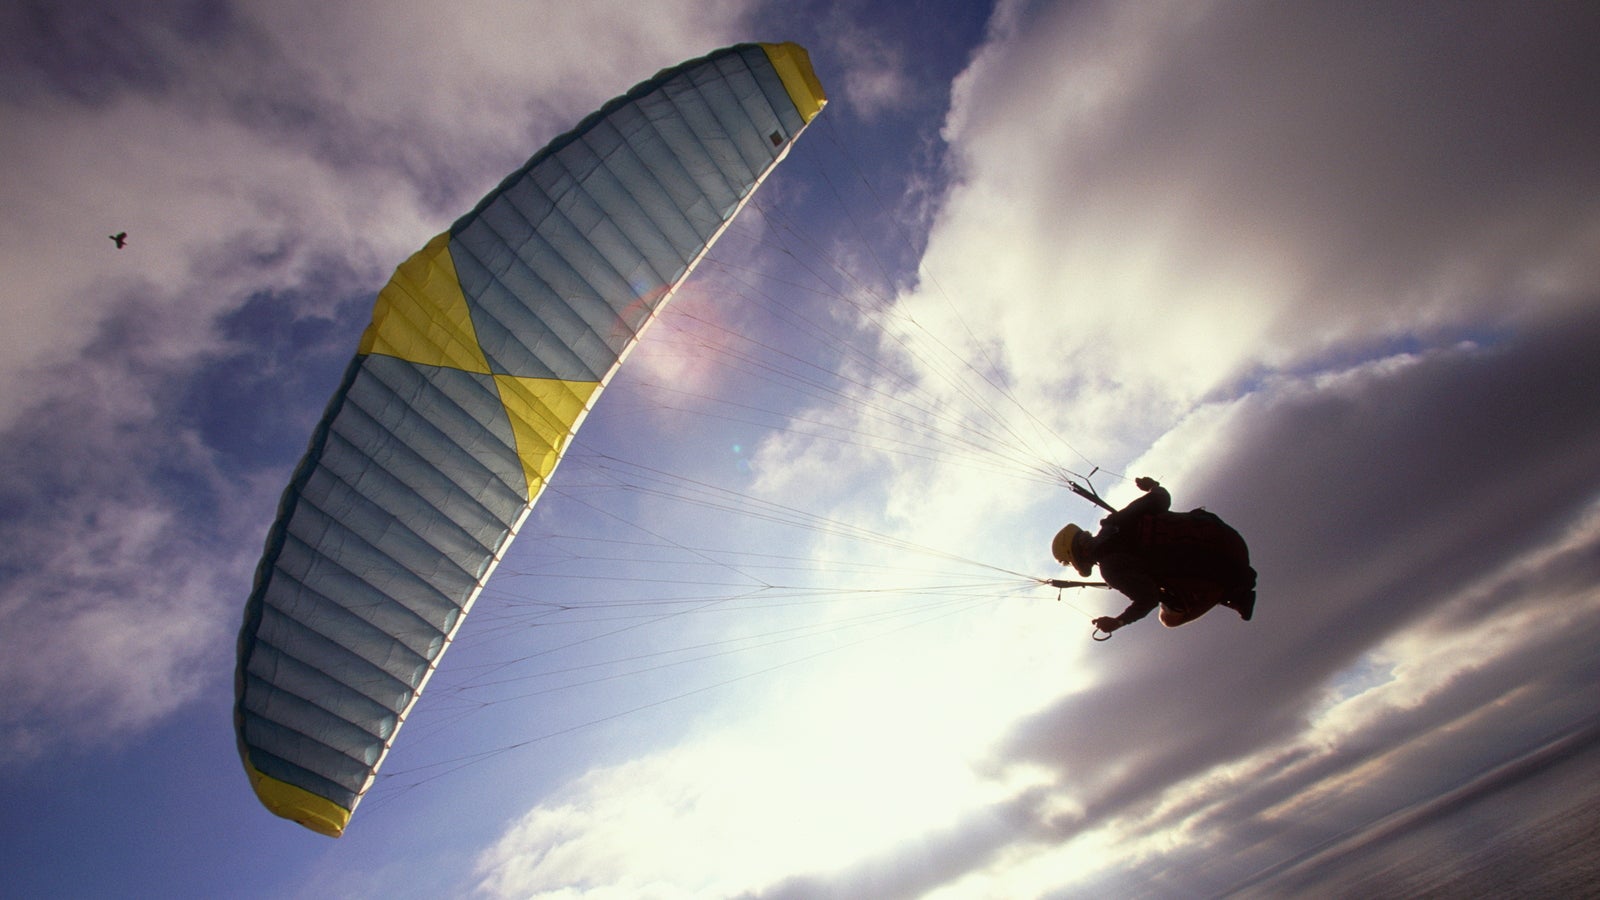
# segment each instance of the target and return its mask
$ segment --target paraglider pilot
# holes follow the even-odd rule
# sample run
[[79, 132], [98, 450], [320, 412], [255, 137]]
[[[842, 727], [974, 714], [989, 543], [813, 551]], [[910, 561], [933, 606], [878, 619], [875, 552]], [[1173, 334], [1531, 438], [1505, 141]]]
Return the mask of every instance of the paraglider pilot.
[[1134, 482], [1146, 494], [1103, 519], [1099, 532], [1093, 535], [1071, 523], [1058, 532], [1051, 546], [1056, 559], [1086, 577], [1098, 563], [1105, 584], [1129, 597], [1131, 603], [1119, 616], [1094, 619], [1096, 629], [1109, 633], [1144, 617], [1159, 606], [1161, 624], [1172, 628], [1196, 619], [1219, 604], [1235, 611], [1247, 622], [1252, 618], [1255, 601], [1256, 572], [1250, 565], [1247, 545], [1237, 532], [1212, 513], [1199, 509], [1184, 513], [1170, 512], [1171, 494], [1154, 479], [1142, 476]]

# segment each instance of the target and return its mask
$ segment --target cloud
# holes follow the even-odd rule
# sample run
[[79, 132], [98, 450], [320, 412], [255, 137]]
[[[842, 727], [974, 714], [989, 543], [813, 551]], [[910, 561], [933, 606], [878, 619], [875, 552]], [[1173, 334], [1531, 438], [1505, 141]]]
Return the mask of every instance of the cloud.
[[[794, 868], [819, 868], [884, 844], [886, 837], [948, 818], [952, 797], [961, 805], [985, 801], [986, 788], [939, 754], [906, 755], [916, 742], [854, 718], [865, 704], [832, 702], [784, 717], [779, 727], [714, 732], [674, 748], [622, 764], [594, 769], [520, 818], [478, 859], [479, 889], [490, 896], [558, 896], [577, 883], [592, 893], [667, 896], [737, 895], [748, 892], [780, 896], [798, 888], [780, 885]], [[804, 708], [829, 695], [808, 684], [788, 696]], [[899, 719], [913, 729], [924, 723], [914, 712]], [[856, 725], [842, 741], [840, 719]], [[931, 851], [919, 858], [924, 864], [939, 855]], [[855, 810], [841, 819], [840, 809]]]
[[[250, 4], [208, 7], [174, 3], [140, 7], [24, 4], [8, 8], [3, 23], [22, 48], [7, 69], [6, 119], [23, 124], [0, 139], [7, 166], [29, 177], [7, 179], [0, 257], [16, 288], [7, 301], [17, 326], [0, 347], [0, 422], [10, 418], [34, 396], [23, 392], [35, 367], [79, 352], [136, 286], [192, 301], [199, 321], [237, 306], [251, 292], [301, 283], [320, 257], [345, 261], [363, 291], [525, 157], [537, 139], [547, 140], [609, 97], [664, 65], [709, 49], [738, 31], [740, 4], [656, 5], [647, 15], [620, 4], [485, 4], [477, 15], [441, 17], [424, 5]], [[129, 231], [129, 249], [114, 254], [105, 233]], [[527, 34], [548, 35], [530, 46]]]
[[[848, 652], [853, 633], [821, 632], [838, 647], [797, 678], [740, 694], [783, 714], [593, 770], [515, 820], [477, 860], [476, 885], [488, 895], [585, 890], [701, 894], [1135, 893], [1247, 884], [1338, 835], [1359, 833], [1591, 718], [1600, 599], [1596, 594], [1597, 262], [1594, 11], [1574, 5], [1528, 15], [1492, 5], [1411, 6], [1374, 12], [1255, 3], [1148, 4], [1000, 3], [986, 44], [957, 82], [944, 132], [957, 182], [940, 199], [917, 282], [896, 298], [875, 369], [848, 367], [858, 390], [758, 448], [755, 491], [873, 526], [1023, 572], [1036, 570], [1063, 507], [1056, 489], [976, 475], [956, 451], [973, 399], [948, 374], [1003, 387], [1065, 441], [1025, 426], [990, 443], [1009, 452], [1028, 434], [1056, 461], [1159, 475], [1185, 505], [1209, 505], [1250, 536], [1263, 588], [1256, 622], [1218, 613], [1175, 632], [1148, 621], [1096, 646], [1052, 598], [995, 605]], [[0, 190], [0, 264], [14, 277], [1, 348], [0, 631], [6, 757], [27, 759], [138, 732], [217, 683], [271, 505], [386, 270], [559, 128], [653, 69], [738, 37], [744, 6], [510, 5], [441, 22], [431, 7], [301, 5], [11, 6], [0, 18], [25, 51], [8, 57], [0, 153], [15, 173]], [[886, 121], [920, 65], [880, 30], [842, 34], [843, 97]], [[817, 541], [821, 570], [855, 572], [904, 551]], [[897, 421], [876, 403], [916, 393], [915, 414]], [[907, 452], [907, 432], [937, 437], [942, 453]], [[116, 252], [103, 235], [126, 227], [133, 242]], [[843, 425], [856, 443], [813, 440]]]
[[[1242, 895], [1277, 895], [1308, 890], [1346, 894], [1388, 889], [1415, 882], [1422, 889], [1456, 892], [1515, 890], [1554, 894], [1571, 891], [1588, 876], [1563, 855], [1565, 848], [1581, 844], [1583, 830], [1591, 825], [1587, 807], [1594, 776], [1596, 727], [1590, 724], [1474, 778], [1470, 783], [1387, 817], [1373, 825], [1283, 865], [1271, 867], [1240, 885]], [[1478, 846], [1471, 859], [1451, 860], [1443, 867], [1431, 859], [1439, 846]]]
[[[1028, 785], [948, 828], [930, 828], [899, 846], [779, 883], [800, 892], [889, 887], [911, 895], [941, 884], [994, 893], [1048, 892], [1097, 869], [1112, 893], [1229, 887], [1268, 864], [1454, 785], [1440, 780], [1479, 771], [1586, 716], [1571, 697], [1593, 691], [1594, 466], [1599, 279], [1590, 250], [1600, 219], [1584, 158], [1596, 156], [1592, 91], [1594, 60], [1579, 49], [1598, 24], [1588, 10], [1531, 22], [1491, 6], [1415, 7], [1375, 16], [1244, 3], [1158, 7], [1090, 4], [1001, 6], [988, 44], [958, 82], [946, 131], [962, 178], [945, 199], [923, 260], [924, 282], [897, 299], [898, 310], [936, 335], [956, 335], [955, 354], [997, 368], [1026, 408], [1044, 411], [1086, 456], [1166, 478], [1182, 504], [1211, 506], [1250, 535], [1263, 588], [1257, 620], [1244, 626], [1223, 612], [1175, 633], [1144, 623], [1086, 661], [1092, 680], [1017, 723], [988, 764]], [[883, 481], [889, 509], [923, 509], [957, 482], [905, 464]], [[929, 878], [920, 838], [954, 864]], [[1016, 800], [999, 834], [981, 824]], [[1072, 868], [1088, 847], [1101, 851], [1097, 866]], [[967, 547], [984, 559], [999, 551], [979, 540]]]
[[[1592, 82], [1593, 61], [1568, 34], [1593, 32], [1587, 21], [1520, 23], [1487, 6], [1385, 10], [1382, 18], [1257, 4], [1150, 6], [1066, 4], [1000, 8], [990, 42], [959, 81], [946, 132], [961, 170], [931, 235], [920, 286], [896, 299], [905, 343], [940, 334], [957, 356], [995, 370], [1028, 409], [1042, 410], [1089, 456], [1165, 477], [1183, 504], [1211, 506], [1251, 537], [1263, 599], [1246, 626], [1223, 611], [1173, 633], [1147, 622], [1075, 661], [1085, 667], [1038, 710], [1019, 719], [970, 773], [999, 794], [888, 846], [810, 863], [795, 849], [787, 877], [748, 887], [753, 894], [860, 893], [905, 897], [953, 884], [980, 894], [1040, 894], [1094, 881], [1114, 893], [1229, 887], [1346, 829], [1359, 828], [1568, 726], [1591, 685], [1598, 596], [1593, 592], [1596, 421], [1597, 274], [1585, 243], [1600, 220], [1581, 157], [1594, 155], [1590, 94], [1547, 87]], [[984, 558], [1008, 557], [972, 510], [1005, 510], [938, 464], [901, 461], [873, 486], [904, 517]], [[923, 355], [886, 339], [896, 376], [921, 365], [921, 387], [955, 405], [967, 401]], [[770, 460], [817, 460], [802, 426], [765, 448]], [[900, 434], [880, 419], [861, 414], [850, 428], [864, 444]], [[1545, 47], [1537, 79], [1511, 71], [1532, 45]], [[582, 834], [609, 848], [587, 810]], [[881, 370], [869, 386], [907, 393]], [[856, 461], [874, 466], [889, 457], [857, 451]], [[514, 857], [551, 842], [519, 840]], [[969, 515], [938, 514], [942, 498]]]
[[[1593, 60], [1573, 35], [1595, 33], [1590, 10], [1527, 18], [1491, 7], [1416, 6], [1374, 14], [1233, 2], [1198, 6], [1058, 4], [1030, 7], [1015, 26], [985, 48], [958, 82], [947, 131], [964, 182], [950, 194], [924, 264], [973, 321], [985, 323], [1016, 373], [1054, 373], [1056, 395], [1089, 422], [1167, 421], [1200, 396], [1254, 372], [1319, 365], [1331, 354], [1372, 353], [1395, 341], [1448, 341], [1514, 317], [1583, 303], [1597, 275], [1590, 247], [1600, 216], [1582, 159], [1596, 154], [1594, 97], [1571, 86], [1594, 81]], [[1529, 46], [1540, 46], [1538, 67], [1525, 67]]]
[[[1180, 507], [1188, 497], [1205, 500], [1252, 538], [1252, 558], [1261, 574], [1261, 606], [1250, 631], [1271, 629], [1266, 646], [1254, 646], [1255, 635], [1236, 630], [1184, 637], [1187, 642], [1217, 640], [1260, 665], [1295, 664], [1250, 690], [1256, 706], [1276, 710], [1294, 707], [1386, 634], [1420, 618], [1517, 557], [1545, 547], [1577, 522], [1600, 491], [1600, 482], [1584, 461], [1599, 435], [1591, 418], [1574, 414], [1574, 404], [1600, 384], [1600, 370], [1588, 350], [1600, 320], [1588, 315], [1563, 321], [1492, 349], [1462, 347], [1396, 365], [1363, 366], [1339, 378], [1289, 382], [1237, 402], [1227, 418], [1201, 416], [1175, 429], [1145, 462], [1156, 467], [1195, 446], [1227, 447], [1226, 456], [1200, 461], [1198, 479], [1175, 487]], [[1040, 753], [1072, 755], [1091, 767], [1111, 765], [1118, 746], [1158, 743], [1146, 727], [1183, 735], [1213, 735], [1224, 754], [1230, 741], [1253, 741], [1269, 735], [1238, 733], [1234, 677], [1175, 671], [1159, 632], [1119, 651], [1119, 676], [1131, 682], [1126, 694], [1154, 690], [1159, 697], [1140, 701], [1140, 721], [1124, 723], [1112, 738], [1070, 729], [1071, 721], [1114, 714], [1120, 696], [1096, 698], [1097, 710], [1078, 708], [1087, 698], [1068, 699], [1056, 726], [1020, 740]], [[1191, 685], [1181, 698], [1161, 700], [1158, 685], [1175, 681]], [[1292, 719], [1257, 721], [1256, 727], [1293, 727]], [[1209, 666], [1210, 654], [1195, 653], [1193, 665]]]
[[[16, 51], [0, 63], [9, 88], [0, 104], [0, 156], [11, 174], [0, 188], [0, 266], [8, 272], [7, 328], [0, 342], [0, 425], [8, 450], [0, 491], [0, 620], [3, 648], [5, 756], [14, 760], [129, 736], [221, 684], [250, 576], [277, 494], [354, 345], [372, 295], [396, 262], [439, 230], [542, 142], [656, 69], [731, 41], [743, 25], [742, 3], [620, 4], [482, 4], [473, 15], [444, 16], [426, 4], [170, 4], [11, 4], [0, 15]], [[129, 247], [116, 251], [106, 234], [127, 230]]]
[[11, 457], [0, 480], [0, 613], [6, 636], [0, 678], [8, 687], [0, 701], [6, 739], [0, 746], [0, 761], [26, 760], [59, 744], [115, 743], [194, 698], [202, 686], [195, 676], [228, 644], [228, 623], [218, 598], [243, 578], [239, 523], [225, 504], [240, 499], [192, 428], [156, 425], [154, 420], [175, 405], [154, 391], [172, 387], [171, 364], [143, 333], [171, 325], [157, 312], [141, 308], [94, 346], [107, 352], [56, 371], [65, 383], [48, 404], [33, 409], [5, 435]]
[[831, 18], [833, 26], [827, 30], [842, 64], [840, 95], [846, 109], [855, 116], [869, 120], [880, 118], [903, 104], [916, 89], [904, 60], [902, 45], [880, 36], [836, 8]]
[[[1599, 485], [1573, 478], [1592, 426], [1557, 439], [1530, 427], [1525, 455], [1507, 461], [1544, 492], [1522, 499], [1540, 512], [1510, 511], [1511, 521], [1541, 519], [1545, 527], [1484, 542], [1469, 516], [1438, 515], [1436, 505], [1401, 503], [1367, 521], [1370, 543], [1356, 549], [1360, 561], [1385, 544], [1411, 546], [1412, 534], [1443, 519], [1450, 536], [1431, 536], [1422, 544], [1449, 548], [1451, 556], [1424, 555], [1399, 568], [1387, 559], [1370, 580], [1340, 576], [1355, 565], [1295, 536], [1296, 522], [1333, 508], [1359, 479], [1339, 477], [1370, 465], [1384, 444], [1347, 435], [1372, 449], [1327, 467], [1325, 457], [1275, 454], [1268, 483], [1301, 481], [1303, 493], [1293, 507], [1240, 508], [1242, 517], [1276, 511], [1277, 521], [1256, 520], [1257, 564], [1267, 576], [1256, 622], [1203, 620], [1173, 633], [1150, 627], [1121, 634], [1108, 646], [1101, 679], [1021, 721], [984, 770], [1012, 773], [1015, 792], [947, 829], [932, 829], [892, 851], [785, 882], [785, 888], [814, 893], [900, 885], [885, 896], [913, 896], [938, 882], [989, 893], [1076, 892], [1222, 892], [1270, 866], [1444, 791], [1592, 715], [1583, 700], [1592, 690], [1600, 595], [1593, 587], [1600, 559]], [[1456, 367], [1477, 368], [1476, 377], [1496, 381], [1521, 368], [1536, 382], [1543, 364], [1568, 375], [1594, 333], [1593, 317], [1582, 327], [1559, 327], [1490, 353], [1462, 349], [1460, 358], [1429, 360], [1352, 377], [1363, 397], [1417, 401], [1412, 392], [1433, 389], [1435, 404], [1450, 396], [1448, 386], [1472, 383]], [[1263, 442], [1300, 422], [1306, 397], [1286, 389], [1278, 404], [1232, 420], [1235, 447], [1244, 431]], [[1448, 469], [1452, 451], [1471, 458], [1479, 450], [1416, 416], [1408, 425], [1377, 419], [1371, 433], [1399, 439], [1436, 434], [1435, 458]], [[1516, 404], [1477, 409], [1467, 429], [1504, 422]], [[937, 846], [940, 869], [919, 852]], [[1395, 409], [1427, 409], [1428, 403], [1409, 402]], [[1096, 865], [1080, 863], [1091, 846]]]

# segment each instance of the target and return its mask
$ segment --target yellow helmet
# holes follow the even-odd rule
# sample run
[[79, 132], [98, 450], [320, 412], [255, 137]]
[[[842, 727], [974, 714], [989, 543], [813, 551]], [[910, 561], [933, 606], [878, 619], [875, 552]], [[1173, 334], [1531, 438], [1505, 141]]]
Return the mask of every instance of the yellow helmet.
[[1074, 565], [1073, 553], [1075, 540], [1082, 531], [1080, 527], [1074, 524], [1068, 524], [1058, 532], [1052, 543], [1052, 554], [1062, 565]]

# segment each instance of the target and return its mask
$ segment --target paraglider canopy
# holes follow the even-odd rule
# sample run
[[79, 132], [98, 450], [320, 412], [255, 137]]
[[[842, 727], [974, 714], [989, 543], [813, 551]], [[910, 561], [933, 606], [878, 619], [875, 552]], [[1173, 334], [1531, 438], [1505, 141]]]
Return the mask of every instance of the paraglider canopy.
[[378, 295], [372, 319], [282, 499], [246, 608], [238, 645], [235, 720], [241, 758], [258, 796], [271, 811], [336, 837], [372, 783], [400, 727], [603, 387], [656, 314], [826, 101], [804, 49], [794, 44], [743, 44], [665, 70], [605, 106], [536, 154], [468, 213], [403, 263]]

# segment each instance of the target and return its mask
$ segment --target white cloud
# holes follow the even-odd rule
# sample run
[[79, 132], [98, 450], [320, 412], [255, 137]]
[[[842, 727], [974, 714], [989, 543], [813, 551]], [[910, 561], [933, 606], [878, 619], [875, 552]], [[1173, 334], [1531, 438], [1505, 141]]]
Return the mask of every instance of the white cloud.
[[1029, 776], [1012, 772], [997, 781], [981, 765], [991, 729], [1040, 702], [1059, 686], [1034, 678], [1040, 661], [1032, 648], [999, 665], [991, 660], [1016, 644], [1024, 617], [984, 615], [897, 632], [886, 628], [877, 640], [784, 669], [782, 680], [761, 683], [757, 716], [627, 763], [591, 771], [519, 819], [479, 858], [480, 888], [492, 896], [562, 896], [575, 889], [581, 896], [729, 896], [780, 888], [795, 872], [826, 871], [881, 853], [898, 853], [901, 836], [956, 828], [969, 812], [990, 810]]
[[[203, 28], [177, 14], [135, 17], [62, 11], [41, 17], [14, 10], [8, 32], [41, 41], [55, 38], [80, 72], [26, 71], [28, 91], [10, 93], [0, 155], [14, 174], [2, 190], [8, 214], [0, 224], [0, 263], [12, 277], [7, 309], [18, 323], [0, 347], [0, 423], [10, 422], [41, 390], [28, 387], [39, 367], [77, 356], [132, 290], [142, 289], [161, 303], [182, 304], [200, 337], [213, 316], [237, 307], [250, 292], [298, 286], [318, 259], [338, 259], [360, 277], [343, 290], [365, 290], [525, 156], [533, 141], [571, 126], [583, 113], [664, 65], [711, 49], [738, 33], [741, 3], [653, 5], [647, 14], [624, 4], [484, 4], [443, 16], [427, 5], [256, 4], [244, 6]], [[150, 76], [130, 79], [94, 48], [117, 45]], [[129, 248], [116, 253], [105, 235], [128, 230]]]
[[[0, 565], [8, 574], [0, 598], [0, 619], [6, 623], [6, 651], [0, 658], [0, 679], [8, 688], [0, 698], [0, 720], [5, 723], [0, 762], [27, 761], [62, 745], [119, 744], [193, 700], [207, 686], [204, 676], [229, 648], [238, 610], [223, 598], [248, 575], [249, 562], [239, 550], [252, 532], [227, 511], [199, 525], [201, 506], [176, 503], [144, 474], [154, 469], [189, 472], [167, 483], [173, 489], [184, 480], [204, 481], [245, 508], [271, 508], [207, 471], [206, 452], [190, 434], [150, 445], [158, 459], [113, 439], [63, 452], [50, 441], [41, 441], [53, 459], [32, 459], [12, 469], [0, 490], [17, 508], [44, 524], [26, 529], [7, 524]], [[126, 438], [125, 422], [68, 406], [57, 411], [74, 414], [67, 423]]]
[[[739, 699], [782, 714], [719, 714], [726, 729], [586, 774], [516, 820], [478, 860], [478, 887], [491, 895], [934, 893], [1035, 894], [1077, 885], [1120, 893], [1201, 883], [1221, 890], [1322, 838], [1392, 811], [1366, 803], [1430, 770], [1459, 773], [1591, 711], [1594, 664], [1594, 340], [1596, 202], [1589, 10], [1570, 7], [1537, 19], [1473, 6], [1441, 32], [1432, 7], [1361, 14], [1269, 4], [1000, 4], [991, 41], [959, 81], [946, 130], [962, 177], [940, 207], [918, 287], [897, 298], [896, 337], [947, 342], [917, 359], [882, 346], [896, 374], [920, 367], [927, 392], [908, 421], [890, 427], [865, 388], [758, 448], [756, 494], [888, 530], [917, 543], [1031, 572], [1065, 508], [1082, 522], [1097, 516], [1061, 492], [906, 453], [905, 433], [954, 434], [933, 411], [971, 412], [971, 400], [926, 362], [953, 354], [992, 375], [1071, 443], [1044, 453], [1162, 477], [1183, 505], [1211, 505], [1250, 537], [1264, 586], [1255, 623], [1218, 613], [1174, 633], [1147, 621], [1102, 647], [1050, 594], [1006, 601], [851, 647], [856, 632], [822, 632], [838, 649], [784, 667], [785, 683], [743, 683]], [[225, 653], [278, 471], [227, 512], [202, 508], [229, 490], [215, 450], [172, 416], [169, 394], [197, 366], [241, 351], [213, 322], [261, 290], [330, 316], [552, 130], [656, 67], [734, 39], [740, 8], [537, 7], [436, 22], [434, 9], [247, 7], [209, 57], [170, 34], [145, 35], [157, 67], [126, 65], [127, 83], [32, 80], [26, 129], [7, 129], [0, 150], [27, 179], [7, 179], [0, 233], [0, 262], [24, 289], [7, 301], [20, 325], [0, 353], [0, 418], [70, 400], [50, 429], [11, 429], [28, 465], [8, 466], [3, 498], [23, 516], [5, 593], [4, 714], [14, 756], [83, 737], [67, 720], [148, 724], [197, 691], [194, 669]], [[869, 112], [903, 90], [901, 59], [863, 39], [848, 74], [845, 95]], [[887, 559], [915, 569], [925, 560], [870, 542], [817, 540], [821, 569], [855, 574]], [[909, 390], [882, 370], [855, 373], [894, 396]], [[180, 493], [149, 476], [175, 468], [196, 473]], [[817, 439], [821, 421], [845, 427], [859, 444]], [[21, 654], [9, 643], [37, 633], [48, 654]], [[134, 243], [119, 254], [102, 235], [124, 226]], [[813, 613], [823, 628], [850, 615], [843, 605]], [[1115, 599], [1067, 596], [1098, 613]], [[684, 372], [665, 352], [658, 378]]]
[[[1084, 664], [1104, 679], [1023, 721], [996, 757], [1053, 773], [1046, 799], [1031, 798], [1003, 836], [927, 828], [923, 840], [962, 833], [961, 866], [916, 883], [915, 859], [894, 850], [787, 881], [775, 895], [893, 885], [910, 896], [940, 883], [1006, 895], [1057, 889], [1081, 876], [1062, 861], [1104, 851], [1081, 875], [1115, 892], [1227, 886], [1299, 849], [1308, 829], [1355, 827], [1394, 809], [1363, 800], [1450, 787], [1416, 779], [1429, 765], [1458, 777], [1572, 720], [1560, 688], [1592, 669], [1593, 590], [1535, 590], [1593, 541], [1578, 519], [1600, 487], [1589, 464], [1597, 370], [1588, 360], [1600, 277], [1581, 240], [1600, 224], [1595, 194], [1561, 188], [1593, 178], [1562, 146], [1593, 147], [1593, 97], [1507, 73], [1533, 41], [1549, 47], [1541, 77], [1592, 75], [1593, 62], [1551, 22], [1454, 22], [1473, 52], [1434, 45], [1419, 59], [1405, 50], [1438, 24], [1409, 9], [1375, 18], [1257, 4], [1002, 7], [990, 43], [960, 80], [947, 130], [963, 177], [944, 203], [923, 261], [924, 283], [897, 306], [981, 369], [998, 356], [1018, 395], [1093, 459], [1166, 478], [1181, 505], [1209, 505], [1240, 525], [1253, 542], [1263, 586], [1257, 621], [1245, 625], [1223, 612], [1175, 633], [1144, 623]], [[887, 508], [930, 522], [946, 495], [973, 520], [1026, 525], [1025, 507], [969, 496], [919, 461], [881, 480]], [[983, 559], [1008, 553], [981, 538], [966, 545]], [[1574, 640], [1549, 639], [1539, 622], [1562, 622]], [[1529, 660], [1549, 656], [1549, 672], [1529, 671]]]
[[840, 94], [844, 105], [851, 114], [867, 120], [879, 118], [904, 102], [915, 89], [906, 70], [901, 47], [876, 35], [836, 12], [831, 32], [837, 52], [843, 64]]
[[[1021, 722], [988, 769], [1022, 778], [912, 839], [939, 844], [951, 865], [936, 870], [904, 844], [809, 863], [797, 849], [771, 895], [873, 889], [913, 894], [945, 884], [1005, 894], [1047, 890], [1081, 877], [1154, 885], [1228, 885], [1295, 851], [1305, 828], [1351, 828], [1393, 808], [1362, 804], [1411, 783], [1429, 764], [1457, 774], [1515, 745], [1534, 720], [1555, 728], [1570, 711], [1555, 688], [1587, 669], [1587, 655], [1529, 625], [1556, 613], [1578, 635], [1594, 627], [1593, 591], [1538, 592], [1521, 583], [1593, 536], [1568, 530], [1600, 485], [1583, 468], [1592, 446], [1592, 316], [1572, 315], [1597, 296], [1592, 259], [1566, 236], [1592, 233], [1600, 217], [1591, 195], [1553, 189], [1572, 164], [1543, 150], [1580, 134], [1579, 95], [1519, 114], [1507, 85], [1479, 73], [1484, 59], [1429, 53], [1416, 76], [1395, 37], [1428, 27], [1403, 11], [1391, 22], [1254, 5], [1069, 5], [1002, 11], [997, 36], [961, 80], [947, 131], [963, 167], [929, 242], [923, 287], [898, 299], [900, 310], [982, 369], [996, 353], [1026, 407], [1043, 411], [1090, 456], [1158, 470], [1184, 503], [1212, 505], [1246, 530], [1264, 578], [1257, 622], [1217, 614], [1175, 633], [1151, 625], [1035, 673], [1081, 666], [1079, 688]], [[874, 485], [916, 540], [951, 538], [980, 558], [1007, 558], [992, 523], [1025, 521], [1024, 508], [922, 461], [897, 465]], [[823, 457], [802, 428], [770, 443], [763, 456], [800, 486], [840, 472], [850, 452]], [[1540, 178], [1498, 178], [1472, 154], [1487, 139]], [[975, 656], [990, 661], [1044, 647], [1025, 638], [987, 644], [967, 635]], [[1441, 138], [1409, 105], [1440, 107], [1459, 132]], [[1516, 36], [1484, 39], [1491, 70], [1516, 55]], [[849, 426], [862, 441], [882, 441], [894, 431], [864, 415]], [[965, 403], [937, 373], [923, 377], [949, 403]], [[1543, 675], [1522, 668], [1545, 653], [1562, 662]], [[1547, 527], [1507, 534], [1503, 523], [1539, 521]], [[1578, 56], [1557, 54], [1556, 66], [1589, 67]], [[987, 733], [965, 708], [948, 716]], [[1011, 806], [999, 830], [976, 826]], [[1507, 115], [1529, 132], [1504, 139]], [[1517, 712], [1518, 701], [1538, 696], [1538, 711]], [[894, 453], [858, 457], [875, 469]]]
[[[1389, 10], [1378, 17], [1247, 4], [1061, 4], [1040, 8], [981, 54], [959, 83], [948, 129], [966, 182], [952, 193], [923, 265], [1005, 348], [1017, 373], [1061, 379], [1094, 422], [1132, 418], [1163, 422], [1207, 392], [1260, 367], [1293, 368], [1315, 362], [1324, 352], [1414, 335], [1426, 340], [1541, 309], [1573, 307], [1597, 278], [1592, 255], [1582, 248], [1600, 221], [1595, 192], [1567, 188], [1590, 177], [1562, 147], [1593, 147], [1593, 96], [1513, 75], [1528, 40], [1548, 39], [1561, 26], [1544, 20], [1475, 35], [1473, 53], [1399, 51], [1403, 37], [1435, 29], [1422, 10]], [[1561, 71], [1560, 84], [1593, 72], [1572, 42], [1557, 37], [1541, 70]]]
[[[318, 411], [325, 397], [289, 399], [284, 393], [305, 382], [331, 388], [298, 370], [354, 349], [353, 331], [332, 351], [304, 334], [364, 303], [397, 261], [439, 230], [543, 141], [655, 70], [737, 39], [745, 3], [661, 4], [482, 3], [442, 13], [431, 5], [264, 3], [198, 10], [180, 6], [7, 7], [0, 24], [19, 49], [3, 65], [11, 85], [0, 107], [0, 157], [9, 173], [0, 190], [0, 267], [8, 273], [7, 328], [0, 340], [0, 418], [10, 457], [0, 495], [6, 561], [0, 595], [7, 755], [27, 757], [61, 744], [102, 741], [158, 720], [219, 683], [208, 674], [227, 663], [254, 556], [290, 460], [260, 461], [282, 438], [249, 428], [222, 436], [239, 446], [220, 447], [206, 421], [255, 404], [266, 422], [288, 401]], [[107, 234], [127, 230], [129, 247], [116, 251]], [[268, 319], [280, 332], [249, 331]], [[302, 410], [289, 423], [308, 429]]]

